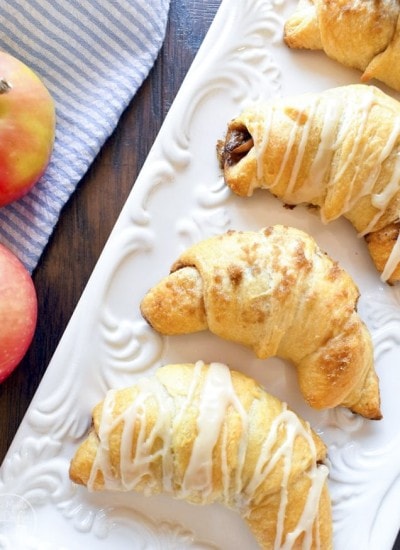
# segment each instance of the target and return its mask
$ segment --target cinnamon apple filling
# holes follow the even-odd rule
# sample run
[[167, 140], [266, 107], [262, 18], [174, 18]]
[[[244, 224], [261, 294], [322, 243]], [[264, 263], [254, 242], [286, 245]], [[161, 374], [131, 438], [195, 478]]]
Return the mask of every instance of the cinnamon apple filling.
[[235, 165], [240, 162], [241, 159], [245, 157], [254, 145], [253, 138], [244, 125], [233, 127], [234, 128], [229, 128], [225, 140], [218, 143], [217, 148], [217, 152], [221, 168]]

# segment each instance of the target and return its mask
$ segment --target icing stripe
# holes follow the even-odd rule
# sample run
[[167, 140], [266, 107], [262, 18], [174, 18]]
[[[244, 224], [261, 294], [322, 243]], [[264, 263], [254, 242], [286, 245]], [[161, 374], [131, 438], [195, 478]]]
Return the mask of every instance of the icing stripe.
[[[261, 442], [258, 459], [250, 480], [244, 471], [249, 442], [250, 418], [254, 413], [259, 414], [257, 393], [247, 411], [235, 390], [229, 368], [221, 363], [212, 363], [207, 366], [199, 360], [193, 368], [193, 374], [187, 395], [173, 398], [157, 377], [141, 379], [137, 384], [138, 392], [127, 408], [117, 415], [113, 412], [118, 403], [117, 391], [113, 390], [108, 393], [104, 401], [99, 429], [99, 445], [87, 485], [91, 491], [95, 488], [97, 475], [102, 473], [105, 489], [129, 491], [137, 489], [149, 495], [162, 491], [177, 498], [182, 498], [206, 504], [217, 500], [240, 511], [244, 517], [251, 515], [254, 498], [259, 502], [261, 486], [270, 474], [281, 476], [280, 499], [274, 548], [290, 549], [301, 533], [305, 532], [303, 548], [318, 547], [319, 542], [314, 540], [313, 532], [318, 513], [320, 496], [328, 473], [327, 468], [316, 465], [317, 453], [309, 425], [301, 422], [298, 417], [283, 404], [283, 410], [275, 417]], [[311, 466], [308, 472], [310, 487], [301, 517], [292, 533], [284, 536], [292, 461], [297, 438], [301, 438], [309, 449]], [[181, 483], [174, 480], [174, 464], [180, 449], [174, 449], [174, 432], [179, 434], [185, 423], [185, 418], [194, 410], [198, 411], [195, 423], [195, 435]], [[110, 451], [110, 438], [120, 430], [119, 473], [111, 462]], [[228, 411], [235, 411], [235, 433], [239, 439], [236, 448], [237, 456], [233, 460], [231, 441], [227, 420]], [[220, 458], [221, 462], [222, 488], [218, 487], [219, 481], [213, 479], [214, 452], [218, 441], [221, 445]], [[162, 480], [156, 476], [161, 463]]]

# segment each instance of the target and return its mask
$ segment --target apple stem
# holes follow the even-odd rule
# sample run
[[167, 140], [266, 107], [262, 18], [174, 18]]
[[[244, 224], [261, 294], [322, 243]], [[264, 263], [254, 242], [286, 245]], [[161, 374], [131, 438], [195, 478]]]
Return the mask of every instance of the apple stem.
[[6, 93], [10, 91], [12, 87], [10, 83], [6, 80], [4, 78], [0, 78], [0, 94], [2, 94]]

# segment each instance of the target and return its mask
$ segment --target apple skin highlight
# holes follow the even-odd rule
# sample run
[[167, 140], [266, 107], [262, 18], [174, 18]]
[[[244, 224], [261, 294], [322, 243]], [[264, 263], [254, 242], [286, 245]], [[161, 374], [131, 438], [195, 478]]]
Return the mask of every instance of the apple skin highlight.
[[11, 55], [0, 51], [0, 207], [18, 199], [27, 193], [38, 181], [46, 169], [50, 160], [54, 144], [56, 119], [55, 104], [48, 90], [40, 78], [26, 65]]
[[0, 383], [6, 379], [22, 360], [33, 338], [35, 332], [37, 321], [38, 305], [36, 291], [31, 276], [19, 259], [9, 250], [4, 246], [0, 244]]

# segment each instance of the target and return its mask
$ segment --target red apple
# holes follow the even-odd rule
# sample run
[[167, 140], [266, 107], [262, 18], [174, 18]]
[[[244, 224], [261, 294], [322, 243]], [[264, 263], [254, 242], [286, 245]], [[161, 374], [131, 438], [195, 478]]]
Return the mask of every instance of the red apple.
[[22, 62], [5, 52], [0, 52], [0, 207], [19, 198], [28, 192], [39, 179], [47, 167], [53, 148], [55, 133], [55, 109], [54, 102], [48, 90], [36, 74]]
[[14, 370], [25, 354], [33, 338], [37, 321], [37, 298], [35, 288], [31, 276], [19, 259], [9, 250], [4, 246], [0, 244], [0, 383]]

